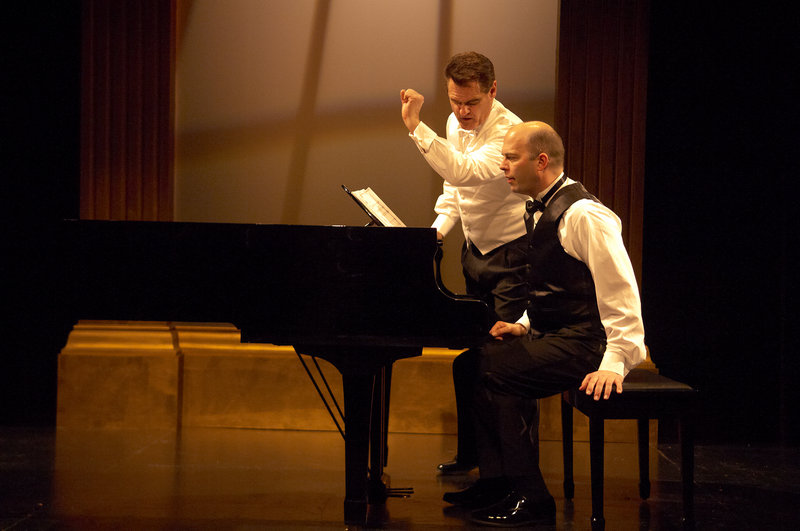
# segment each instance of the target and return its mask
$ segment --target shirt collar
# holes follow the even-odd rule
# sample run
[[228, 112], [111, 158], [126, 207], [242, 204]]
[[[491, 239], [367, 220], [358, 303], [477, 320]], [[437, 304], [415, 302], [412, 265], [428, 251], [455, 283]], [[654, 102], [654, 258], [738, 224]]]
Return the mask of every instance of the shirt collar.
[[458, 134], [460, 137], [471, 136], [475, 136], [479, 133], [480, 128], [470, 130], [464, 129], [459, 125], [458, 125], [456, 130]]
[[[553, 181], [553, 183], [544, 190], [537, 194], [536, 199], [540, 200], [548, 193], [550, 189], [559, 184], [561, 179], [566, 176], [562, 170], [560, 175]], [[566, 184], [566, 179], [565, 177], [563, 184]]]

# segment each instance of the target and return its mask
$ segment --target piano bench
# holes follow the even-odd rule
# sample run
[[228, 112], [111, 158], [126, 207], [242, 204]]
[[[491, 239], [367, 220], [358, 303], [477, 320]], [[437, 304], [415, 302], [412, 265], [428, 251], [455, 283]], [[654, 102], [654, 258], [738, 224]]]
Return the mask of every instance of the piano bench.
[[677, 420], [679, 430], [681, 453], [681, 468], [684, 527], [691, 529], [694, 525], [693, 500], [694, 449], [691, 413], [696, 399], [696, 391], [690, 386], [645, 369], [634, 369], [626, 376], [621, 394], [612, 393], [610, 399], [597, 401], [577, 389], [562, 392], [561, 405], [563, 457], [564, 461], [564, 493], [566, 500], [574, 497], [573, 468], [573, 407], [589, 417], [590, 469], [592, 505], [592, 516], [591, 525], [593, 530], [602, 530], [605, 526], [603, 511], [604, 446], [604, 419], [637, 419], [638, 433], [639, 492], [642, 499], [648, 499], [650, 492], [649, 469], [649, 420], [668, 418]]

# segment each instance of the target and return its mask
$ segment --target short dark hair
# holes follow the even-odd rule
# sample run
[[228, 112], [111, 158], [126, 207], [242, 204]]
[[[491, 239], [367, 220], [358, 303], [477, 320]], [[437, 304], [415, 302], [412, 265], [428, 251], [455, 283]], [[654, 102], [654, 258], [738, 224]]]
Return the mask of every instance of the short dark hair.
[[477, 81], [480, 88], [484, 93], [490, 90], [495, 80], [495, 74], [492, 62], [485, 56], [479, 53], [473, 51], [456, 54], [451, 58], [444, 71], [446, 80], [452, 79], [454, 83], [460, 86], [467, 85], [473, 81]]
[[541, 153], [546, 153], [552, 164], [556, 167], [563, 168], [565, 160], [565, 150], [562, 138], [552, 127], [547, 124], [541, 123], [541, 126], [537, 128], [528, 138], [529, 158], [534, 159]]

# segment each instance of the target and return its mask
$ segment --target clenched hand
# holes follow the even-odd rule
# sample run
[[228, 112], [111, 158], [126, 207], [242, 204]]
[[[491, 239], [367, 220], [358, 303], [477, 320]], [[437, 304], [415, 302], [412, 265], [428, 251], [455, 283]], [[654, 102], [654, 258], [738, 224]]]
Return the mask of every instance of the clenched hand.
[[401, 112], [403, 121], [410, 133], [413, 133], [420, 121], [420, 114], [424, 99], [423, 95], [411, 88], [400, 91], [402, 105]]

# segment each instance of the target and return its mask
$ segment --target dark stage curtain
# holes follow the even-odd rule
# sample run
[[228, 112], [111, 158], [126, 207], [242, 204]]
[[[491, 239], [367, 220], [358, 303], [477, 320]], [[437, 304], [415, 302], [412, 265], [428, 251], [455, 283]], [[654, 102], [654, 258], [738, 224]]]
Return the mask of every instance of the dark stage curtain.
[[84, 0], [82, 18], [83, 47], [82, 54], [81, 192], [80, 197], [80, 216], [84, 219], [146, 220], [170, 221], [173, 217], [174, 87], [175, 27], [175, 0]]
[[642, 260], [646, 103], [649, 43], [649, 2], [633, 0], [600, 1], [586, 0], [561, 0], [556, 105], [556, 128], [564, 139], [566, 150], [566, 174], [580, 181], [605, 204], [615, 211], [623, 222], [623, 234], [638, 280], [641, 286]]

